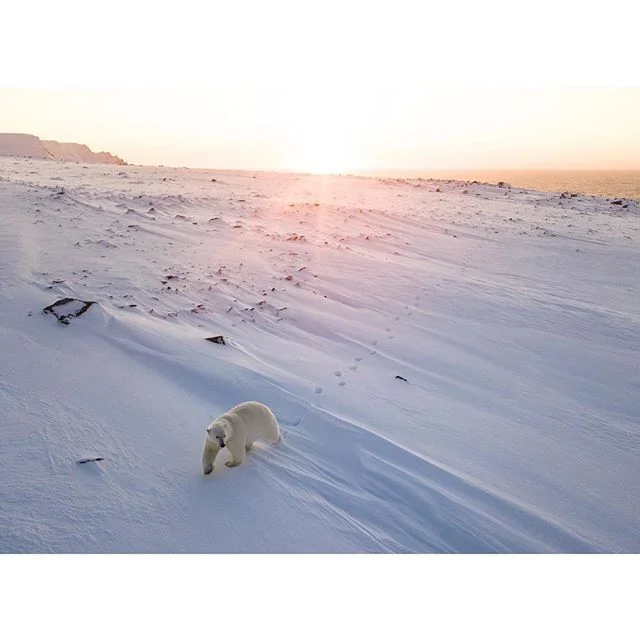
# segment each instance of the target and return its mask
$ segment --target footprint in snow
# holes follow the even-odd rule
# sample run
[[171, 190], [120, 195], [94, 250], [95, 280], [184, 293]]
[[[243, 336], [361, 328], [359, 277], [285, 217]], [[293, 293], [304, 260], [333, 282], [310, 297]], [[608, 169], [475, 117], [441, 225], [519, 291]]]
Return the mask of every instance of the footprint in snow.
[[352, 371], [356, 371], [358, 370], [358, 366], [356, 365], [351, 365], [347, 368]]
[[346, 384], [344, 380], [342, 380], [338, 382], [338, 386], [342, 386], [341, 387], [345, 386], [345, 384]]
[[314, 390], [315, 394], [322, 394], [323, 390], [322, 387], [318, 386], [316, 386]]
[[333, 372], [335, 376], [339, 377], [342, 376], [342, 372], [338, 370], [337, 370]]

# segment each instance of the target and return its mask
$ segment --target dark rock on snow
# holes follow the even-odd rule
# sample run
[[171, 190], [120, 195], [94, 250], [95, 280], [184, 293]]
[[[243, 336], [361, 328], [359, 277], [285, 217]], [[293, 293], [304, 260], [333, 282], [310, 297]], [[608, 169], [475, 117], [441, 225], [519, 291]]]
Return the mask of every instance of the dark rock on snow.
[[46, 314], [50, 314], [55, 316], [60, 324], [68, 325], [71, 319], [79, 316], [86, 312], [96, 302], [79, 300], [74, 298], [63, 298], [44, 308], [43, 311]]
[[95, 462], [102, 461], [105, 459], [102, 457], [86, 457], [88, 458], [83, 458], [77, 461], [78, 464], [84, 464], [88, 462]]

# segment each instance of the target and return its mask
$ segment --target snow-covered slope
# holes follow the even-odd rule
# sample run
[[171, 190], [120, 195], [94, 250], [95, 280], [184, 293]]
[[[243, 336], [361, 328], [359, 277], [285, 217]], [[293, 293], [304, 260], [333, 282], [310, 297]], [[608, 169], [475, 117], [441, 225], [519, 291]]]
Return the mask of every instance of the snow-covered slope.
[[[640, 552], [639, 382], [640, 342], [640, 209], [635, 202], [619, 203], [478, 184], [128, 167], [90, 167], [4, 158], [0, 168], [0, 551], [22, 552]], [[283, 444], [258, 446], [238, 468], [225, 468], [223, 451], [212, 476], [204, 477], [199, 464], [206, 423], [234, 404], [252, 398], [271, 405], [284, 430]], [[41, 310], [64, 296], [97, 302], [66, 326]], [[228, 345], [209, 343], [206, 336], [225, 335]], [[77, 463], [94, 455], [103, 461]]]
[[0, 156], [42, 159], [48, 159], [86, 163], [125, 164], [122, 159], [107, 152], [93, 152], [85, 144], [71, 143], [63, 143], [51, 140], [41, 140], [36, 136], [28, 134], [22, 134], [0, 133]]

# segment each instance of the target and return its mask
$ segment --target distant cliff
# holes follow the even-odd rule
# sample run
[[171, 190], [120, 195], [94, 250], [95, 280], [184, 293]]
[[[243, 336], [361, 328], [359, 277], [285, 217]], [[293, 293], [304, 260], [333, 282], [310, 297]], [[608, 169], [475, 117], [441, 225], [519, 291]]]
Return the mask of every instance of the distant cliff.
[[126, 165], [124, 160], [107, 152], [92, 152], [85, 144], [69, 143], [63, 143], [55, 141], [40, 140], [37, 136], [26, 134], [0, 133], [0, 156], [20, 157], [68, 161], [82, 163], [98, 163]]

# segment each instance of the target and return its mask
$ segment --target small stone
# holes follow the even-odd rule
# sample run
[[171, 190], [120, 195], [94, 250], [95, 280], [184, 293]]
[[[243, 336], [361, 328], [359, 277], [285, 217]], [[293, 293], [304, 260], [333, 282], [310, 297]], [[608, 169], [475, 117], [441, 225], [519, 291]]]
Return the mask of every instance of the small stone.
[[78, 464], [84, 464], [90, 462], [97, 462], [105, 460], [104, 459], [104, 458], [99, 456], [97, 457], [91, 457], [83, 458], [77, 461]]

